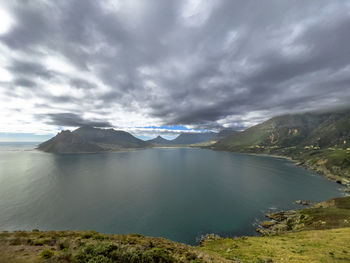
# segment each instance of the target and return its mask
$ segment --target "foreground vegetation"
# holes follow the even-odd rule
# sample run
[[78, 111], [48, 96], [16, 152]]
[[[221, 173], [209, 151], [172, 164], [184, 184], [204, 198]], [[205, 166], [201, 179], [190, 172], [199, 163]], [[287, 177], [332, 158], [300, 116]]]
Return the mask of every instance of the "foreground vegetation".
[[0, 232], [0, 262], [30, 263], [39, 262], [68, 262], [83, 263], [87, 262], [92, 263], [129, 262], [161, 263], [176, 262], [230, 262], [215, 253], [203, 251], [197, 248], [174, 242], [161, 238], [146, 237], [138, 234], [122, 235], [112, 235], [102, 234], [92, 231], [87, 232], [71, 231], [51, 231], [43, 232], [35, 230], [34, 231]]

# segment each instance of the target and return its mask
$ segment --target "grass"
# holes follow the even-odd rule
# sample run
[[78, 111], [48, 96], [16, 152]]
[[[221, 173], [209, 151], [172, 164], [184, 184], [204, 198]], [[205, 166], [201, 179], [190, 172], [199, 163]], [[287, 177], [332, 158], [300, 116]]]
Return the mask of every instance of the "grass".
[[285, 262], [294, 263], [306, 262], [310, 263], [315, 262], [350, 262], [350, 228], [338, 228], [340, 229], [304, 231], [293, 233], [289, 233], [275, 236], [253, 237], [245, 237], [234, 239], [224, 239], [205, 242], [202, 251], [212, 251], [217, 253], [224, 258], [246, 262]]
[[305, 225], [305, 229], [327, 229], [343, 227], [350, 227], [350, 197], [346, 197], [342, 198], [338, 198], [332, 199], [328, 201], [317, 204], [315, 207], [298, 211], [296, 212], [305, 219], [300, 221]]

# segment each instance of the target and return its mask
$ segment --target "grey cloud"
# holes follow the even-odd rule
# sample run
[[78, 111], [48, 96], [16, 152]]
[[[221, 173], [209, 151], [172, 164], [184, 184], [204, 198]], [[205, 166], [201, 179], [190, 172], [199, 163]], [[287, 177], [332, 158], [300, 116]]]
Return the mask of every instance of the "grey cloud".
[[102, 127], [112, 127], [112, 126], [107, 120], [106, 122], [100, 121], [96, 121], [86, 120], [79, 116], [79, 115], [72, 113], [54, 113], [56, 114], [38, 115], [37, 118], [46, 118], [50, 119], [47, 122], [47, 123], [59, 126], [79, 127], [83, 126]]
[[14, 80], [14, 84], [15, 86], [32, 87], [36, 86], [36, 83], [33, 81], [29, 79], [20, 77]]
[[21, 61], [17, 59], [18, 60], [13, 60], [11, 64], [8, 68], [15, 76], [23, 75], [24, 76], [32, 77], [32, 78], [36, 77], [40, 77], [46, 79], [51, 79], [55, 77], [58, 73], [56, 73], [52, 71], [47, 69], [41, 64], [37, 62], [27, 61]]
[[[69, 85], [71, 89], [81, 94], [79, 100], [70, 93], [54, 96], [45, 93], [46, 87], [36, 87], [35, 92], [52, 108], [52, 104], [66, 104], [68, 113], [50, 116], [51, 124], [57, 125], [80, 124], [86, 120], [77, 120], [76, 111], [77, 106], [84, 112], [101, 113], [101, 117], [116, 125], [112, 116], [101, 112], [114, 112], [116, 105], [126, 114], [141, 111], [145, 112], [145, 118], [155, 118], [168, 125], [193, 125], [200, 128], [218, 128], [223, 125], [241, 128], [262, 119], [290, 111], [296, 112], [349, 104], [349, 99], [350, 35], [350, 5], [342, 0], [329, 1], [324, 0], [300, 1], [232, 1], [228, 0], [214, 1], [209, 10], [204, 10], [203, 18], [196, 10], [187, 18], [180, 13], [188, 1], [154, 0], [145, 3], [137, 1], [120, 1], [120, 10], [114, 11], [108, 5], [108, 1], [67, 1], [16, 1], [12, 4], [7, 4], [17, 24], [5, 35], [0, 36], [0, 42], [13, 50], [31, 55], [31, 61], [12, 59], [8, 70], [16, 77], [12, 85], [25, 87], [34, 86], [36, 77]], [[47, 53], [62, 56], [74, 66], [99, 80], [104, 85], [104, 89], [87, 79], [48, 70], [35, 59]], [[201, 1], [203, 6], [211, 1]], [[247, 118], [248, 113], [258, 113]]]

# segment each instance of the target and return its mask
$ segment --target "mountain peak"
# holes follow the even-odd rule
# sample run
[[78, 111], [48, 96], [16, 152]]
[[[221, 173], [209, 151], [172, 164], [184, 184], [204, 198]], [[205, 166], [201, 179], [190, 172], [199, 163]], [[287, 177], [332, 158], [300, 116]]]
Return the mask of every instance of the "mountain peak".
[[153, 144], [169, 144], [170, 142], [170, 141], [166, 139], [159, 135], [158, 136], [150, 140], [147, 141]]
[[150, 144], [143, 141], [124, 131], [117, 131], [113, 129], [104, 129], [87, 126], [82, 126], [72, 132], [68, 130], [59, 133], [51, 139], [39, 145], [39, 149], [49, 152], [60, 153], [68, 153], [91, 152], [98, 152], [113, 151], [131, 148], [142, 148], [146, 147]]

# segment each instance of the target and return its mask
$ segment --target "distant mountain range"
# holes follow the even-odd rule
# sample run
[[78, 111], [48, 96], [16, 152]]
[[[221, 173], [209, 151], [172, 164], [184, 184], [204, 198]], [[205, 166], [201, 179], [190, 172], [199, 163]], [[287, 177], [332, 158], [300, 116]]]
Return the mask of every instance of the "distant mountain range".
[[210, 141], [216, 140], [217, 133], [211, 132], [208, 132], [204, 133], [183, 133], [181, 134], [173, 140], [171, 142], [172, 145], [184, 145], [193, 144]]
[[172, 140], [168, 140], [160, 136], [148, 141], [144, 141], [135, 137], [129, 133], [124, 131], [119, 131], [112, 129], [103, 129], [91, 127], [81, 127], [72, 132], [67, 130], [59, 133], [54, 137], [47, 141], [39, 145], [38, 149], [43, 151], [57, 153], [89, 153], [100, 152], [117, 151], [127, 149], [137, 149], [163, 145], [171, 146], [180, 145], [187, 145], [210, 141], [215, 141], [219, 139], [218, 134], [213, 132], [203, 133], [184, 133]]
[[297, 148], [314, 148], [335, 147], [350, 148], [350, 110], [325, 113], [310, 113], [287, 115], [275, 117], [255, 126], [249, 128], [241, 132], [225, 129], [218, 133], [211, 132], [201, 133], [183, 133], [171, 141], [160, 136], [148, 141], [144, 141], [135, 137], [128, 132], [111, 129], [102, 129], [90, 127], [81, 127], [74, 131], [62, 131], [51, 139], [39, 145], [39, 149], [47, 152], [64, 153], [97, 152], [116, 151], [126, 149], [136, 149], [164, 145], [172, 146], [189, 145], [197, 145], [206, 142], [210, 142], [212, 149], [242, 152], [261, 152], [261, 149], [276, 149], [296, 147]]
[[214, 142], [219, 140], [229, 135], [236, 133], [237, 132], [231, 129], [225, 129], [217, 133], [213, 132], [195, 133], [183, 133], [177, 136], [175, 139], [171, 140], [164, 139], [163, 137], [159, 136], [151, 140], [146, 141], [151, 143], [154, 145], [191, 145], [197, 144], [205, 142], [210, 142], [210, 141]]

